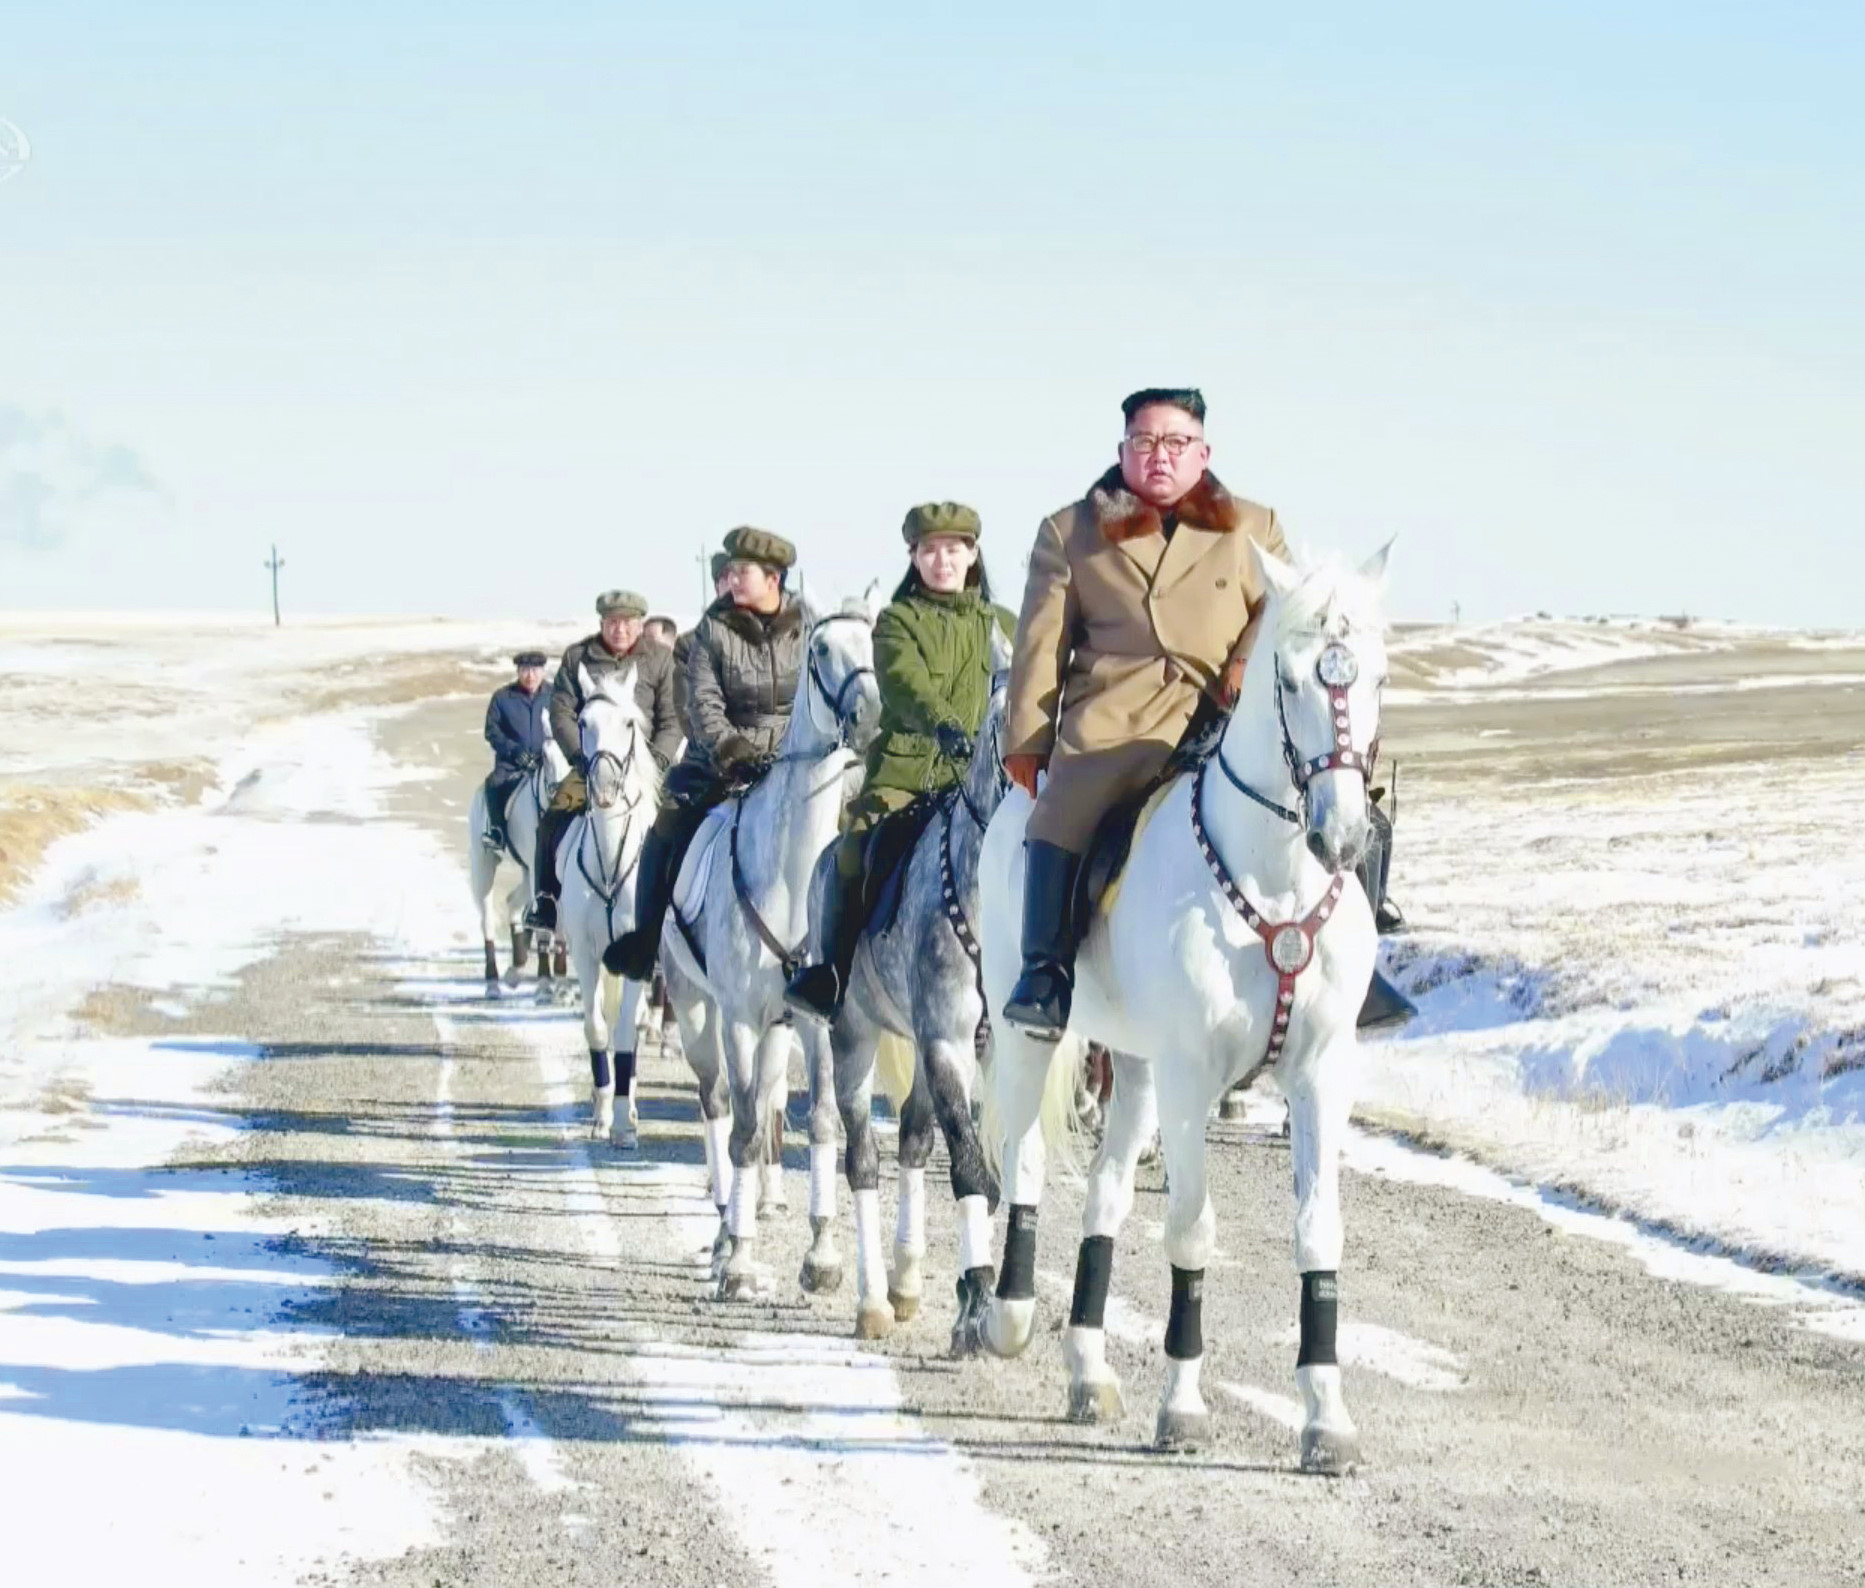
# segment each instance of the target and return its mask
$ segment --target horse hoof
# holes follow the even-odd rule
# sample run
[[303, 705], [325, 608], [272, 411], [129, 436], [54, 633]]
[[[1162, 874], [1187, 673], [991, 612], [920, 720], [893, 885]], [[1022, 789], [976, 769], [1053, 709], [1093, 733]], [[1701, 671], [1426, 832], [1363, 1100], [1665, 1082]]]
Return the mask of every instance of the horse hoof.
[[1208, 1411], [1193, 1411], [1162, 1408], [1158, 1416], [1155, 1434], [1155, 1444], [1160, 1450], [1181, 1451], [1194, 1449], [1208, 1441], [1211, 1421]]
[[910, 1322], [916, 1317], [921, 1305], [921, 1297], [919, 1293], [907, 1294], [899, 1292], [890, 1287], [888, 1294], [888, 1301], [896, 1321], [903, 1324]]
[[1224, 1094], [1219, 1103], [1218, 1117], [1222, 1121], [1232, 1122], [1242, 1120], [1247, 1116], [1248, 1104], [1242, 1092], [1230, 1091]]
[[819, 1262], [812, 1255], [805, 1255], [799, 1280], [805, 1293], [815, 1295], [832, 1293], [839, 1289], [843, 1276], [843, 1266], [839, 1259]]
[[1125, 1414], [1124, 1400], [1117, 1380], [1096, 1381], [1070, 1384], [1067, 1416], [1071, 1423], [1094, 1425], [1117, 1423]]
[[896, 1319], [891, 1307], [882, 1305], [877, 1302], [863, 1303], [858, 1311], [855, 1328], [855, 1338], [866, 1341], [886, 1339], [894, 1330]]
[[754, 1267], [734, 1269], [728, 1264], [720, 1279], [717, 1299], [723, 1302], [755, 1301], [768, 1298], [773, 1288], [768, 1275]]
[[611, 1146], [623, 1151], [635, 1151], [639, 1145], [639, 1139], [636, 1127], [632, 1123], [622, 1122], [616, 1125], [610, 1135]]
[[982, 1325], [983, 1345], [996, 1357], [1007, 1360], [1019, 1357], [1028, 1346], [1033, 1335], [1035, 1303], [1033, 1299], [997, 1299], [987, 1306]]
[[1301, 1444], [1301, 1471], [1326, 1476], [1344, 1476], [1355, 1470], [1361, 1463], [1360, 1444], [1356, 1433], [1312, 1427], [1303, 1429]]
[[500, 980], [495, 977], [489, 977], [485, 979], [484, 994], [486, 998], [495, 1000], [500, 997], [503, 989]]

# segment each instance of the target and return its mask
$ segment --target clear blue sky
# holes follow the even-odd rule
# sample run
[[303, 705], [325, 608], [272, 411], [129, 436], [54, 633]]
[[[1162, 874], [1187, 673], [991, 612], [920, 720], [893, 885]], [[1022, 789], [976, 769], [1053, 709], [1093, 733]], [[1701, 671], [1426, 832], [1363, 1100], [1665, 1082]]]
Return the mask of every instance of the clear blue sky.
[[790, 534], [824, 592], [898, 574], [903, 509], [931, 496], [975, 503], [1003, 586], [1015, 586], [1039, 516], [1079, 494], [1111, 456], [1127, 389], [1185, 381], [1206, 389], [1217, 472], [1313, 545], [1365, 550], [1396, 530], [1398, 615], [1680, 610], [1768, 622], [1857, 625], [1865, 577], [1865, 4], [1647, 3], [868, 5], [61, 4], [12, 13], [0, 35], [0, 114], [31, 138], [31, 161], [0, 189], [0, 606], [252, 608], [263, 600], [265, 547], [276, 538], [298, 610], [536, 615], [581, 611], [596, 588], [625, 582], [680, 610], [695, 605], [694, 550], [742, 520]]

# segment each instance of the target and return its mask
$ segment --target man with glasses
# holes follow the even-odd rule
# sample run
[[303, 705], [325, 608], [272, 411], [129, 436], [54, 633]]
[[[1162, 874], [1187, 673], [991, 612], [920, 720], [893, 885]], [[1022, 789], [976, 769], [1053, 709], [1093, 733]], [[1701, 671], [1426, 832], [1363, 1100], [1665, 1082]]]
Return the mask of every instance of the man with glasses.
[[1284, 536], [1272, 510], [1232, 496], [1208, 469], [1204, 397], [1195, 389], [1153, 389], [1135, 392], [1122, 403], [1125, 426], [1117, 461], [1081, 499], [1042, 522], [1031, 559], [1016, 639], [1008, 702], [1005, 766], [1011, 778], [1036, 800], [1027, 831], [1021, 975], [1003, 1012], [1006, 1019], [1044, 1041], [1058, 1039], [1069, 1023], [1076, 949], [1072, 905], [1080, 860], [1106, 813], [1158, 781], [1206, 701], [1206, 714], [1234, 705], [1265, 597], [1249, 555], [1250, 540], [1286, 558]]

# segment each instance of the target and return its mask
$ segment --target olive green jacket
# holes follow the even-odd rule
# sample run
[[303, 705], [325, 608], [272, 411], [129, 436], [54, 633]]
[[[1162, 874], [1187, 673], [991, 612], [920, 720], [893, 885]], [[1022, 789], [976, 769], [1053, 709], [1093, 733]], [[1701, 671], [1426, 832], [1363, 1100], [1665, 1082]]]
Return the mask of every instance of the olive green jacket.
[[974, 589], [947, 596], [920, 589], [886, 607], [874, 629], [874, 657], [881, 701], [880, 731], [868, 754], [865, 794], [894, 789], [909, 794], [943, 789], [965, 777], [967, 762], [941, 755], [934, 734], [939, 725], [953, 725], [975, 737], [988, 708], [992, 689], [994, 633], [1006, 637], [1015, 629], [1012, 615], [983, 601]]

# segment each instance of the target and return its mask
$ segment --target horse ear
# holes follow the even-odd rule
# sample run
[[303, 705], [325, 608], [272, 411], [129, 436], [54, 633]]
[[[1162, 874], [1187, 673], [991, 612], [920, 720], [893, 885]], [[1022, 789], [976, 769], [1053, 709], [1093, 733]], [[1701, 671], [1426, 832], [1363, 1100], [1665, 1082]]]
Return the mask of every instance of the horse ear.
[[638, 679], [638, 663], [630, 663], [625, 669], [611, 673], [605, 681], [606, 691], [610, 699], [620, 704], [630, 704], [635, 698]]
[[877, 620], [884, 606], [881, 583], [878, 579], [870, 582], [862, 595], [862, 605], [870, 622]]
[[1249, 548], [1255, 572], [1268, 594], [1278, 598], [1286, 597], [1299, 583], [1300, 576], [1296, 568], [1275, 555], [1255, 540], [1250, 540]]
[[1360, 576], [1370, 582], [1383, 587], [1387, 575], [1390, 556], [1397, 537], [1395, 535], [1387, 540], [1359, 569]]
[[585, 663], [579, 660], [577, 666], [577, 683], [579, 696], [586, 702], [598, 692], [598, 686], [589, 672]]

